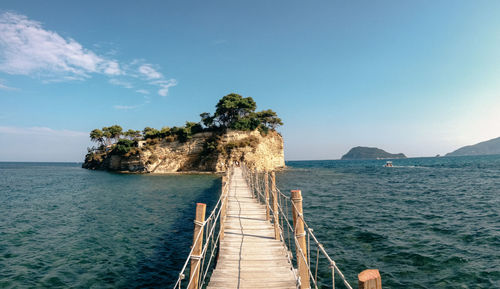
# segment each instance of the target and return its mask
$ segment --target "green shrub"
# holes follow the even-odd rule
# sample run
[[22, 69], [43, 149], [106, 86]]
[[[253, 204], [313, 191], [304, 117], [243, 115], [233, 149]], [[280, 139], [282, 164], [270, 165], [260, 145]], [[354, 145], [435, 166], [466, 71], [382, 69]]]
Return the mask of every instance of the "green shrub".
[[160, 131], [154, 128], [146, 127], [143, 131], [143, 135], [145, 140], [150, 139], [159, 138], [161, 135]]
[[137, 146], [137, 143], [134, 141], [127, 139], [120, 139], [115, 146], [112, 151], [113, 154], [121, 155], [125, 155], [127, 153], [133, 148]]

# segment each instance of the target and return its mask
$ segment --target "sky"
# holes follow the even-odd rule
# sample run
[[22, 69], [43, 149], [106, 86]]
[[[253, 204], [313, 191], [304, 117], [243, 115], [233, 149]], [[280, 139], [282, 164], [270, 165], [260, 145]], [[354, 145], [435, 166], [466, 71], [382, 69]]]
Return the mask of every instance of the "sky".
[[181, 125], [186, 121], [199, 121], [199, 113], [215, 111], [214, 106], [221, 97], [232, 92], [253, 97], [260, 109], [274, 109], [285, 123], [279, 129], [285, 141], [285, 159], [293, 160], [338, 159], [354, 146], [371, 146], [413, 157], [441, 155], [461, 147], [500, 136], [500, 1], [383, 1], [152, 1], [45, 1], [3, 0], [0, 4], [0, 161], [62, 161], [81, 162], [90, 144], [88, 134], [91, 129], [117, 124], [127, 129]]

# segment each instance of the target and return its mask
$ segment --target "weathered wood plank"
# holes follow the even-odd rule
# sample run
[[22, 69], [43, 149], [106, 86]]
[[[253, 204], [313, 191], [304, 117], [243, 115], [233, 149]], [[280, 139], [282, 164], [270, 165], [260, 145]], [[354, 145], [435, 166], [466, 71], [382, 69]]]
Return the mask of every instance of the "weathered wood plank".
[[281, 242], [275, 238], [274, 226], [267, 220], [266, 211], [266, 206], [260, 204], [252, 196], [248, 185], [243, 177], [241, 169], [236, 168], [230, 182], [227, 212], [224, 228], [224, 239], [221, 243], [218, 261], [207, 288], [279, 288], [296, 288], [297, 282], [293, 273], [293, 269], [286, 256], [286, 252]]

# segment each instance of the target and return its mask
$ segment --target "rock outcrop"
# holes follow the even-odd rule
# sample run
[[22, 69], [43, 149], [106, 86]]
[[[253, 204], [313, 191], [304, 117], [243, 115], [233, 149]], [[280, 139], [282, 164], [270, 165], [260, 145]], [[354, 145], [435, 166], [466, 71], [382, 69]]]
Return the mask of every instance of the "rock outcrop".
[[154, 173], [197, 172], [224, 172], [230, 164], [237, 162], [246, 164], [251, 167], [260, 170], [272, 170], [286, 166], [284, 160], [283, 139], [276, 131], [270, 131], [264, 136], [256, 129], [255, 131], [229, 131], [221, 135], [207, 132], [195, 134], [188, 140], [184, 142], [161, 139], [156, 139], [139, 142], [138, 147], [123, 155], [110, 153], [104, 153], [97, 157], [87, 158], [83, 166], [85, 168], [137, 173]]
[[403, 153], [396, 154], [392, 154], [385, 151], [379, 148], [365, 147], [358, 146], [351, 149], [349, 152], [342, 156], [341, 160], [348, 160], [371, 159], [396, 159], [407, 158]]
[[481, 155], [485, 155], [500, 154], [500, 137], [493, 139], [468, 146], [462, 147], [450, 153], [446, 154], [446, 156], [464, 156]]

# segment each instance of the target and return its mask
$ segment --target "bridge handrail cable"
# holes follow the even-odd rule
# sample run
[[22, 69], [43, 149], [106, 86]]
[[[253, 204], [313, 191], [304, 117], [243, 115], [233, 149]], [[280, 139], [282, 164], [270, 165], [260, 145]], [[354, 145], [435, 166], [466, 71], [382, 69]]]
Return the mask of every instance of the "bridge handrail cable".
[[[268, 193], [264, 195], [266, 189], [276, 191], [277, 200], [277, 210], [276, 214], [279, 218], [278, 225], [279, 237], [284, 247], [289, 264], [293, 267], [294, 260], [297, 265], [298, 262], [297, 258], [301, 258], [306, 265], [307, 273], [315, 289], [326, 284], [319, 285], [318, 270], [320, 263], [320, 255], [326, 260], [331, 271], [331, 288], [335, 288], [335, 271], [339, 276], [346, 288], [353, 289], [335, 262], [326, 251], [301, 213], [297, 213], [295, 217], [300, 219], [303, 223], [305, 229], [304, 233], [306, 236], [306, 247], [305, 252], [301, 247], [298, 239], [295, 233], [296, 232], [298, 221], [293, 226], [290, 221], [290, 211], [299, 212], [291, 197], [281, 192], [277, 186], [266, 187], [267, 173], [261, 173], [250, 170], [242, 163], [241, 167], [251, 191], [260, 202], [264, 204], [270, 216], [276, 215], [270, 201], [273, 195]], [[221, 228], [221, 223], [224, 219], [222, 208], [227, 205], [229, 190], [229, 186], [233, 169], [229, 168], [226, 175], [226, 180], [223, 185], [221, 194], [215, 206], [204, 222], [194, 222], [201, 227], [196, 237], [192, 240], [194, 245], [204, 236], [202, 250], [199, 256], [194, 255], [195, 246], [193, 245], [180, 272], [177, 280], [173, 288], [178, 289], [184, 288], [195, 289], [202, 288], [208, 275], [221, 238], [221, 230], [215, 234], [216, 228]], [[195, 267], [190, 269], [200, 273], [201, 277], [199, 281], [193, 285], [194, 280], [193, 275], [190, 270], [189, 280], [185, 288], [183, 285], [189, 262], [194, 259], [199, 259]], [[302, 284], [297, 270], [292, 270], [297, 283], [297, 288], [307, 288], [306, 284]], [[311, 245], [316, 247], [315, 262], [314, 271], [311, 262]], [[292, 243], [296, 251], [296, 257], [292, 252]], [[209, 258], [206, 258], [207, 252], [211, 252]], [[275, 222], [271, 216], [271, 222]]]
[[[183, 289], [182, 282], [185, 278], [188, 265], [191, 259], [199, 258], [200, 260], [193, 269], [196, 271], [199, 267], [202, 274], [202, 277], [198, 284], [197, 288], [201, 288], [204, 284], [210, 268], [210, 266], [214, 257], [218, 246], [220, 235], [220, 230], [217, 234], [217, 236], [214, 234], [216, 227], [220, 226], [220, 221], [222, 208], [227, 201], [227, 196], [229, 192], [229, 185], [230, 175], [232, 174], [232, 170], [228, 170], [227, 177], [227, 182], [223, 183], [222, 192], [216, 204], [205, 221], [200, 224], [202, 229], [198, 233], [194, 239], [192, 244], [196, 244], [202, 236], [203, 232], [205, 232], [205, 236], [201, 254], [200, 256], [195, 256], [193, 252], [196, 246], [192, 246], [190, 251], [179, 274], [178, 278], [173, 288]], [[189, 280], [185, 288], [192, 288], [193, 277], [191, 273]], [[210, 257], [207, 262], [205, 256], [211, 246]]]
[[[338, 267], [336, 263], [330, 256], [313, 232], [313, 230], [306, 221], [302, 213], [296, 214], [302, 221], [305, 227], [306, 240], [307, 246], [307, 258], [304, 251], [303, 251], [295, 234], [296, 227], [291, 224], [289, 220], [289, 212], [292, 208], [297, 211], [297, 208], [291, 198], [283, 193], [282, 193], [276, 185], [274, 188], [269, 188], [276, 190], [278, 198], [278, 208], [280, 235], [281, 240], [285, 248], [289, 253], [289, 260], [291, 255], [293, 260], [297, 261], [291, 252], [291, 238], [293, 238], [293, 242], [299, 256], [304, 260], [307, 265], [307, 270], [315, 289], [318, 289], [318, 270], [320, 253], [326, 259], [331, 270], [332, 286], [331, 288], [335, 288], [335, 273], [336, 271], [346, 288], [352, 289], [352, 287], [346, 279], [344, 275]], [[252, 190], [260, 201], [265, 204], [268, 209], [274, 214], [272, 206], [270, 206], [270, 202], [265, 200], [264, 189], [263, 185], [266, 180], [264, 180], [264, 173], [253, 172], [244, 166], [243, 169], [244, 173], [250, 185]], [[312, 239], [312, 244], [316, 246], [316, 264], [314, 270], [314, 274], [312, 269], [310, 249], [311, 245], [311, 237]]]

